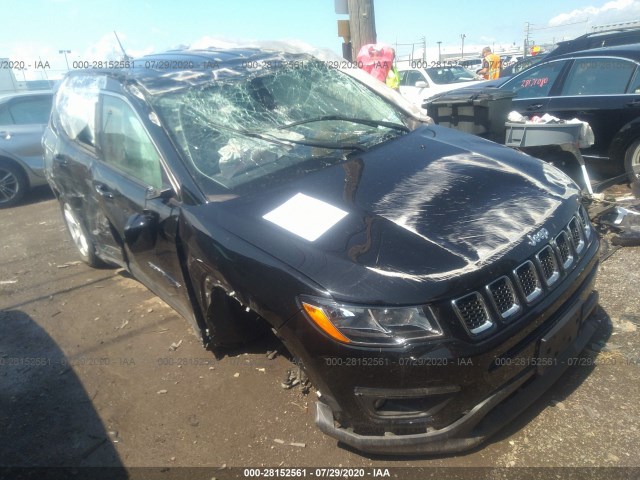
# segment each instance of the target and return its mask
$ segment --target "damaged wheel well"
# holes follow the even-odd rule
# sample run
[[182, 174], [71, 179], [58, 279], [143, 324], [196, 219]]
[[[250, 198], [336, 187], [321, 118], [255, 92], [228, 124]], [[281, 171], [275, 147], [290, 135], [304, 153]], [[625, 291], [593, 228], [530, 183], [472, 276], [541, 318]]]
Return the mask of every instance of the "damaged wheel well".
[[265, 319], [245, 305], [235, 296], [235, 292], [227, 292], [220, 287], [214, 287], [208, 293], [208, 304], [205, 317], [207, 332], [213, 346], [222, 346], [227, 347], [245, 344], [263, 336], [269, 329], [269, 324]]

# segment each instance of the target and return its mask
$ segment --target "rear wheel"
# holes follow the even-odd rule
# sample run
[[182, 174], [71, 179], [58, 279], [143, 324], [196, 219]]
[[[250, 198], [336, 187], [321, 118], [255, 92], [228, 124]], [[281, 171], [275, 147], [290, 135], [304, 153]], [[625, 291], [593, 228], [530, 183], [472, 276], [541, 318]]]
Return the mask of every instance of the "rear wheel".
[[67, 229], [76, 248], [82, 260], [89, 265], [93, 267], [102, 267], [104, 264], [96, 254], [93, 242], [87, 233], [78, 216], [70, 204], [62, 201], [61, 205], [63, 216]]
[[625, 155], [624, 164], [626, 172], [630, 182], [634, 182], [640, 180], [640, 141], [636, 141], [627, 148]]
[[29, 188], [28, 179], [22, 170], [14, 164], [1, 162], [0, 165], [0, 208], [5, 208], [13, 206], [21, 201]]

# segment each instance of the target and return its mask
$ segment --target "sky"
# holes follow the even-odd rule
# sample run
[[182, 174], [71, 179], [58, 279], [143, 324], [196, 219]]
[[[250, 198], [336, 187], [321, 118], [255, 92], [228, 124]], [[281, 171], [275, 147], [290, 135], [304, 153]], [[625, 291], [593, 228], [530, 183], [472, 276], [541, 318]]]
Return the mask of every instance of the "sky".
[[[59, 77], [66, 69], [65, 59], [60, 50], [70, 51], [66, 58], [71, 68], [74, 62], [92, 62], [117, 58], [119, 51], [113, 31], [116, 31], [128, 54], [134, 56], [185, 46], [279, 40], [303, 42], [313, 47], [340, 53], [342, 40], [337, 34], [337, 20], [348, 18], [335, 13], [334, 0], [182, 0], [175, 2], [140, 0], [3, 0], [2, 27], [0, 34], [0, 57], [25, 62], [27, 79]], [[418, 43], [424, 36], [429, 57], [440, 42], [444, 53], [461, 49], [461, 35], [465, 35], [465, 52], [484, 46], [523, 45], [525, 24], [530, 24], [530, 39], [540, 43], [571, 38], [590, 31], [593, 25], [640, 20], [640, 0], [564, 0], [560, 2], [548, 2], [481, 0], [374, 0], [377, 36], [378, 40], [392, 45]], [[42, 68], [35, 70], [37, 61]]]

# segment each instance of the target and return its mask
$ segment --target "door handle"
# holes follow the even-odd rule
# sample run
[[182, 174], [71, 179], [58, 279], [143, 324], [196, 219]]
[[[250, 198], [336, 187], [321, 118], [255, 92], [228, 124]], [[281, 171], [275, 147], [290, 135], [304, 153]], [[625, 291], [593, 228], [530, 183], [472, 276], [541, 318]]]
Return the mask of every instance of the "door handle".
[[640, 107], [640, 99], [638, 99], [627, 103], [626, 104], [627, 107]]
[[11, 138], [11, 133], [6, 131], [1, 131], [0, 133], [0, 137], [1, 137], [6, 140], [10, 140]]
[[101, 183], [95, 183], [94, 186], [95, 191], [101, 196], [105, 198], [111, 199], [115, 197], [111, 189], [105, 185]]
[[528, 106], [527, 106], [526, 110], [528, 111], [532, 111], [541, 109], [543, 106], [543, 104], [532, 104]]

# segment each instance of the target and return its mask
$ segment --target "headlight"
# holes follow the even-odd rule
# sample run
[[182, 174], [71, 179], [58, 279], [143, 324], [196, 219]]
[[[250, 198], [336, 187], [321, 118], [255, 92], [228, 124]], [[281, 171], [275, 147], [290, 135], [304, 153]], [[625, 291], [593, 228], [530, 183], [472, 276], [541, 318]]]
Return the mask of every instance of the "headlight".
[[426, 307], [392, 307], [364, 306], [344, 304], [325, 299], [304, 296], [300, 298], [301, 306], [307, 315], [321, 330], [332, 338], [344, 343], [376, 344], [397, 345], [402, 344], [409, 340], [416, 339], [432, 338], [442, 336], [442, 330], [430, 308]]

